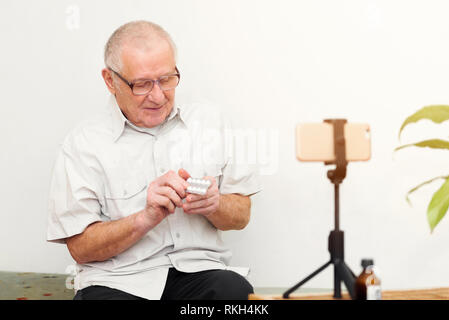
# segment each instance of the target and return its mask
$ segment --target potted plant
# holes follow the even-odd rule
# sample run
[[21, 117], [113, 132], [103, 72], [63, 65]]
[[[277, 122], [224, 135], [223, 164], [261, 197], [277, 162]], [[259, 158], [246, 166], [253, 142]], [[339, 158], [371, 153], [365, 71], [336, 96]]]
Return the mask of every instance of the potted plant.
[[[427, 219], [432, 233], [436, 226], [447, 213], [449, 205], [449, 171], [448, 175], [435, 177], [421, 183], [408, 191], [406, 197], [406, 199], [410, 204], [409, 195], [423, 186], [440, 179], [444, 180], [443, 184], [440, 187], [433, 195], [427, 209]], [[422, 108], [410, 116], [403, 122], [399, 131], [399, 139], [404, 128], [409, 125], [423, 119], [427, 119], [438, 124], [443, 122], [449, 119], [449, 105], [430, 105]], [[414, 147], [440, 149], [449, 149], [449, 141], [440, 139], [429, 139], [418, 142], [404, 145], [395, 148], [395, 151], [409, 147]]]

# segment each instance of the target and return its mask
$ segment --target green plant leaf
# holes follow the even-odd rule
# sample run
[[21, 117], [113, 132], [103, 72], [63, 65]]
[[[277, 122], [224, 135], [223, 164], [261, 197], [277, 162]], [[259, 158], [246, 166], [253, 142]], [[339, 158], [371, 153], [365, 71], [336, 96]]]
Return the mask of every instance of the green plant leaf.
[[439, 139], [428, 139], [430, 140], [425, 140], [420, 142], [409, 144], [403, 145], [398, 147], [393, 150], [397, 151], [404, 148], [413, 146], [422, 147], [427, 147], [435, 149], [449, 149], [449, 141], [447, 141]]
[[411, 202], [409, 198], [409, 195], [425, 185], [426, 185], [436, 180], [441, 179], [449, 179], [449, 175], [447, 176], [441, 176], [433, 178], [429, 180], [423, 182], [411, 189], [407, 192], [406, 196], [406, 200], [411, 206]]
[[434, 194], [428, 206], [427, 213], [428, 222], [432, 233], [436, 226], [445, 215], [449, 207], [449, 178], [447, 178], [443, 184]]
[[444, 121], [449, 120], [449, 105], [433, 105], [427, 106], [422, 108], [415, 113], [410, 116], [405, 120], [401, 126], [398, 137], [399, 139], [403, 129], [409, 124], [414, 123], [422, 119], [428, 119], [436, 123], [440, 123]]

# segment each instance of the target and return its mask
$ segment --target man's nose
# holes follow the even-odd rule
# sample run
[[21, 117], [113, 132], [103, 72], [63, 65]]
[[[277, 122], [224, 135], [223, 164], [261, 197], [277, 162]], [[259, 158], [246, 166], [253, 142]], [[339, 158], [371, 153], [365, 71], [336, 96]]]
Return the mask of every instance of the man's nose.
[[166, 99], [164, 91], [162, 90], [158, 84], [159, 83], [155, 83], [152, 89], [147, 96], [148, 97], [146, 98], [155, 103], [160, 104], [164, 103]]

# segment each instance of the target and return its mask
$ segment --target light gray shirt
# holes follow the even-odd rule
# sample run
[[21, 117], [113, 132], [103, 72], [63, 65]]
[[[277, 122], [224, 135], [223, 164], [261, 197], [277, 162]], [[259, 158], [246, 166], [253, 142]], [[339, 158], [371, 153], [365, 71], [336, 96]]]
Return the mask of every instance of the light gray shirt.
[[[127, 120], [116, 103], [116, 99], [112, 96], [105, 111], [81, 123], [66, 136], [55, 163], [50, 187], [47, 241], [65, 244], [65, 238], [82, 233], [92, 222], [117, 220], [142, 210], [145, 206], [148, 186], [153, 180], [170, 170], [177, 172], [179, 168], [184, 168], [195, 178], [215, 176], [221, 194], [251, 195], [260, 191], [261, 187], [256, 164], [235, 161], [237, 152], [242, 152], [234, 143], [233, 128], [217, 107], [198, 104], [175, 106], [165, 122], [154, 128], [139, 128]], [[75, 279], [75, 291], [91, 285], [102, 285], [118, 289], [148, 299], [159, 299], [163, 292], [169, 268], [173, 267], [182, 272], [194, 272], [213, 269], [225, 269], [230, 264], [231, 252], [222, 240], [221, 233], [203, 215], [185, 214], [181, 208], [176, 208], [175, 214], [169, 215], [129, 249], [105, 261], [78, 264]]]

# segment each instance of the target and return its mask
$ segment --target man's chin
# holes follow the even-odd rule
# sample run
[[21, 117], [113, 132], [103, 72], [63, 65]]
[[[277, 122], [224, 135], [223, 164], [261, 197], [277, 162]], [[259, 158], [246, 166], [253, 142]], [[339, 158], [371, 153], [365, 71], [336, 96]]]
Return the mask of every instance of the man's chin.
[[163, 123], [166, 117], [163, 115], [160, 115], [151, 117], [147, 116], [144, 120], [143, 123], [146, 128], [152, 128], [157, 126]]

